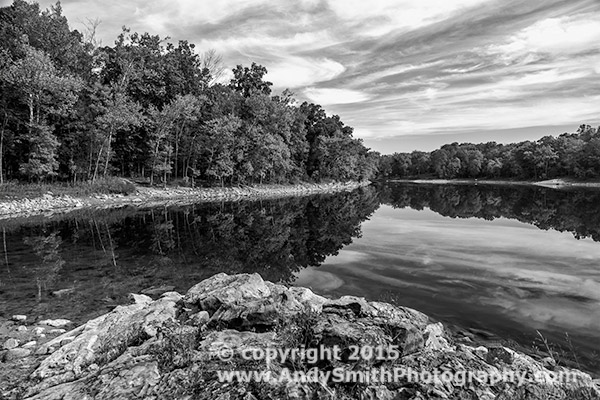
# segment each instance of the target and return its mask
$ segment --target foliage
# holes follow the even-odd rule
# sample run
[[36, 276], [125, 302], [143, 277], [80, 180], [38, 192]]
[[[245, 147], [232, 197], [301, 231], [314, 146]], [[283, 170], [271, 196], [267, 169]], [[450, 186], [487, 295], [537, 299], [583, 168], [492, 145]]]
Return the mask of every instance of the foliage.
[[575, 134], [565, 133], [557, 137], [547, 136], [535, 142], [528, 141], [503, 145], [492, 142], [477, 144], [464, 143], [462, 144], [454, 143], [446, 145], [430, 153], [418, 152], [393, 154], [381, 156], [379, 162], [379, 177], [384, 179], [429, 176], [446, 179], [463, 178], [500, 178], [533, 180], [572, 177], [578, 179], [600, 179], [600, 126], [597, 130], [587, 125], [581, 125]]
[[199, 181], [211, 184], [283, 183], [304, 180], [352, 180], [373, 178], [377, 168], [377, 157], [352, 136], [352, 128], [345, 126], [338, 116], [327, 116], [320, 106], [312, 104], [296, 105], [290, 91], [272, 96], [272, 83], [264, 80], [268, 69], [255, 63], [248, 67], [240, 65], [233, 69], [233, 77], [228, 85], [217, 83], [223, 74], [222, 58], [213, 50], [198, 55], [193, 44], [183, 40], [175, 44], [157, 35], [132, 32], [124, 28], [112, 46], [99, 47], [94, 35], [98, 22], [90, 21], [86, 35], [70, 30], [59, 3], [43, 12], [37, 3], [15, 0], [11, 6], [0, 8], [0, 88], [0, 177], [10, 179], [77, 181], [95, 181], [112, 175], [149, 178], [152, 183], [159, 179], [164, 185], [171, 180], [184, 180], [193, 186]]

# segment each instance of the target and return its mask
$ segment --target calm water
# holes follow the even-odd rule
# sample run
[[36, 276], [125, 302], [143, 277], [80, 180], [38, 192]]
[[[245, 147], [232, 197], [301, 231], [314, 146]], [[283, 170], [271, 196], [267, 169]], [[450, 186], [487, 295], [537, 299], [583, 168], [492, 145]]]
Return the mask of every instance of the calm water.
[[[21, 313], [33, 316], [64, 317], [81, 322], [126, 302], [127, 293], [158, 285], [169, 285], [180, 291], [217, 272], [258, 272], [266, 279], [311, 287], [318, 293], [330, 296], [353, 294], [413, 307], [457, 326], [493, 332], [501, 338], [529, 346], [535, 343], [536, 329], [571, 356], [573, 352], [584, 368], [599, 373], [600, 321], [600, 191], [587, 190], [569, 191], [531, 187], [391, 184], [343, 194], [260, 202], [203, 204], [146, 210], [131, 208], [98, 212], [87, 211], [67, 217], [48, 217], [0, 223], [2, 238], [0, 264], [0, 316]], [[52, 294], [61, 289], [71, 290], [62, 296]], [[564, 339], [567, 332], [572, 344]]]

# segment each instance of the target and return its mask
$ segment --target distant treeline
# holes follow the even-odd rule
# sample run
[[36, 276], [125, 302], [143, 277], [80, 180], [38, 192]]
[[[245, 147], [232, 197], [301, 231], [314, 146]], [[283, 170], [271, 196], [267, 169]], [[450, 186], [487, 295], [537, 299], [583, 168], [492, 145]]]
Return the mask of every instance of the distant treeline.
[[493, 142], [478, 144], [465, 143], [461, 144], [455, 143], [445, 145], [430, 153], [418, 151], [410, 153], [398, 153], [382, 156], [380, 160], [379, 178], [435, 177], [444, 179], [463, 178], [500, 178], [529, 180], [550, 179], [560, 177], [570, 177], [582, 179], [600, 178], [600, 128], [595, 129], [588, 125], [581, 125], [576, 134], [565, 133], [557, 137], [546, 136], [537, 141], [526, 141], [518, 143], [500, 144]]
[[274, 182], [369, 179], [375, 175], [379, 155], [368, 150], [361, 141], [352, 137], [353, 129], [345, 125], [337, 115], [328, 116], [319, 105], [304, 103], [297, 105], [289, 91], [272, 96], [270, 82], [263, 80], [267, 69], [254, 63], [250, 67], [236, 66], [229, 84], [216, 83], [223, 72], [222, 59], [213, 51], [197, 55], [192, 44], [182, 40], [176, 45], [155, 35], [131, 33], [125, 28], [112, 46], [101, 46], [96, 37], [97, 21], [88, 21], [86, 32], [71, 31], [59, 3], [43, 12], [37, 3], [15, 0], [13, 4], [0, 10], [0, 178], [35, 181], [57, 179], [74, 181], [91, 180], [110, 175], [141, 177], [164, 181], [173, 179], [200, 180], [223, 184]]

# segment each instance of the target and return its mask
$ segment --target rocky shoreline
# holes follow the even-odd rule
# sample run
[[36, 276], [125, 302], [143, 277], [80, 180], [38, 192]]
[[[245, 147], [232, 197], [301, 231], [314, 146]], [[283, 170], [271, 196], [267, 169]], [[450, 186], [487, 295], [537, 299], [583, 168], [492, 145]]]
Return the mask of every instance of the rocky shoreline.
[[[521, 353], [502, 346], [475, 347], [454, 340], [442, 324], [415, 310], [349, 296], [331, 300], [317, 295], [308, 289], [265, 282], [258, 274], [229, 275], [220, 273], [194, 286], [184, 295], [168, 291], [154, 299], [146, 295], [132, 294], [132, 304], [123, 306], [41, 344], [29, 344], [26, 349], [16, 341], [9, 342], [2, 354], [2, 370], [19, 374], [20, 379], [2, 383], [0, 397], [14, 399], [217, 399], [223, 400], [296, 399], [397, 399], [416, 400], [439, 399], [600, 399], [599, 383], [583, 372], [541, 362]], [[357, 382], [337, 381], [332, 376], [358, 377], [361, 371], [426, 371], [440, 377], [471, 373], [478, 378], [465, 382], [441, 379], [419, 380], [409, 374], [396, 376], [388, 381], [369, 379]], [[223, 379], [223, 372], [248, 371], [261, 374], [262, 382], [252, 378], [248, 381], [219, 379], [219, 370]], [[312, 373], [328, 374], [329, 379], [302, 380], [297, 377], [310, 377]], [[292, 358], [284, 351], [298, 349], [303, 357]], [[495, 379], [510, 373], [522, 380]], [[321, 349], [339, 349], [335, 357]], [[568, 382], [552, 379], [560, 375], [569, 377]], [[277, 357], [265, 358], [272, 349]], [[26, 324], [23, 319], [14, 324]]]
[[55, 196], [51, 193], [32, 199], [23, 199], [0, 201], [0, 219], [28, 217], [48, 213], [64, 213], [74, 210], [89, 208], [115, 208], [130, 205], [149, 207], [165, 204], [184, 204], [204, 202], [250, 200], [270, 199], [294, 196], [303, 196], [322, 193], [329, 193], [353, 190], [370, 184], [369, 180], [362, 182], [341, 182], [317, 184], [307, 183], [292, 185], [262, 185], [238, 187], [217, 187], [205, 188], [171, 187], [164, 188], [148, 187], [137, 187], [136, 193], [129, 195], [116, 194], [110, 195], [101, 194], [83, 198], [68, 196]]

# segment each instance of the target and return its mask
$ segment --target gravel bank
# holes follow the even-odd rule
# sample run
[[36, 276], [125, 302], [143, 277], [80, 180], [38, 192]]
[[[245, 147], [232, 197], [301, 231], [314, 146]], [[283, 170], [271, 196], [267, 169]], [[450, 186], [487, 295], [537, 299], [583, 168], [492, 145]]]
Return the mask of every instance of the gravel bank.
[[262, 185], [242, 187], [210, 188], [169, 187], [161, 188], [138, 187], [136, 193], [126, 196], [121, 194], [109, 195], [98, 195], [82, 198], [67, 196], [55, 196], [51, 194], [46, 194], [41, 197], [31, 199], [27, 198], [0, 202], [0, 219], [4, 219], [53, 213], [60, 213], [83, 208], [113, 208], [128, 205], [151, 206], [165, 204], [171, 204], [222, 201], [253, 200], [277, 198], [295, 196], [304, 196], [313, 194], [338, 192], [352, 190], [371, 183], [367, 182], [341, 182], [322, 184], [314, 184], [306, 183], [294, 185]]

